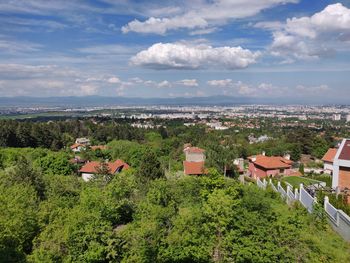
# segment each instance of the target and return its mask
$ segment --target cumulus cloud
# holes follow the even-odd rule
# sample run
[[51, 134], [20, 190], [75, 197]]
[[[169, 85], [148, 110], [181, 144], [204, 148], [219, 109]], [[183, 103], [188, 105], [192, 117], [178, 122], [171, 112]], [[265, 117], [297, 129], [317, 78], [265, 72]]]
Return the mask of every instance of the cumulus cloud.
[[[223, 24], [232, 19], [236, 19], [248, 17], [255, 15], [265, 9], [273, 7], [277, 5], [288, 3], [296, 3], [300, 0], [247, 0], [243, 1], [221, 0], [216, 0], [211, 2], [203, 1], [199, 1], [195, 4], [191, 5], [185, 5], [182, 3], [183, 8], [180, 11], [177, 7], [176, 12], [178, 14], [172, 17], [164, 17], [157, 18], [151, 17], [144, 21], [135, 20], [130, 22], [121, 29], [123, 33], [133, 32], [142, 33], [147, 33], [164, 34], [169, 31], [186, 28], [187, 29], [199, 29], [212, 28], [216, 25]], [[201, 33], [211, 33], [213, 30], [203, 31]], [[158, 12], [160, 16], [165, 14]]]
[[253, 52], [247, 49], [244, 49], [239, 46], [237, 47], [214, 47], [207, 45], [192, 45], [184, 43], [158, 43], [153, 45], [146, 50], [144, 50], [136, 54], [130, 61], [132, 65], [141, 66], [156, 69], [197, 69], [211, 67], [217, 67], [229, 69], [240, 69], [245, 68], [252, 64], [254, 64], [260, 55], [260, 52]]
[[221, 80], [213, 80], [207, 81], [207, 84], [211, 86], [227, 87], [229, 87], [232, 83], [232, 79], [223, 79]]
[[108, 81], [108, 82], [114, 84], [122, 82], [121, 81], [119, 78], [114, 76], [114, 77], [109, 78]]
[[316, 59], [325, 56], [332, 55], [339, 46], [348, 46], [350, 43], [350, 9], [344, 6], [340, 3], [329, 5], [323, 10], [309, 17], [305, 16], [305, 17], [287, 19], [281, 28], [269, 28], [273, 30], [273, 42], [271, 46], [271, 53], [276, 56], [284, 57], [286, 62], [293, 62], [294, 60], [307, 59]]
[[152, 17], [145, 21], [141, 22], [135, 19], [134, 21], [130, 22], [125, 26], [122, 27], [122, 32], [125, 33], [132, 31], [140, 33], [148, 33], [165, 34], [168, 30], [173, 29], [189, 28], [190, 29], [198, 28], [202, 28], [207, 26], [207, 22], [202, 18], [195, 16], [192, 14], [188, 14], [184, 16], [178, 16], [171, 18], [156, 18]]
[[223, 94], [233, 96], [240, 95], [249, 97], [274, 98], [289, 96], [297, 97], [301, 97], [307, 95], [321, 96], [330, 92], [330, 88], [327, 85], [323, 84], [316, 86], [298, 85], [294, 87], [277, 86], [270, 83], [251, 84], [245, 83], [241, 81], [234, 81], [231, 79], [223, 79], [219, 80], [211, 80], [207, 81], [208, 86], [216, 87], [222, 89]]
[[199, 85], [197, 81], [197, 79], [184, 79], [182, 80], [176, 82], [176, 83], [184, 86], [191, 87], [198, 87]]

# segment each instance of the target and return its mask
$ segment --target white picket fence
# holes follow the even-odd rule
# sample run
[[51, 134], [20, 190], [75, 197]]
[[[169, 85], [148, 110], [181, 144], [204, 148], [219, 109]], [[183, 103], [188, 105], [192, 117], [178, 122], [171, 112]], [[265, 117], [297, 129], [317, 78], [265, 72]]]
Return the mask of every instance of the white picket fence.
[[[281, 197], [290, 205], [294, 202], [298, 201], [306, 208], [309, 213], [312, 213], [315, 203], [317, 203], [317, 198], [310, 195], [304, 188], [301, 183], [299, 189], [294, 189], [294, 193], [291, 186], [287, 185], [286, 191], [281, 185], [279, 181], [276, 188], [271, 179], [268, 182], [264, 179], [261, 181], [258, 177], [257, 182], [258, 187], [266, 190], [268, 184], [276, 192], [280, 193]], [[333, 229], [341, 235], [346, 241], [350, 242], [350, 217], [340, 209], [336, 209], [333, 205], [329, 203], [329, 198], [326, 196], [324, 200], [324, 209], [329, 218], [329, 221]]]

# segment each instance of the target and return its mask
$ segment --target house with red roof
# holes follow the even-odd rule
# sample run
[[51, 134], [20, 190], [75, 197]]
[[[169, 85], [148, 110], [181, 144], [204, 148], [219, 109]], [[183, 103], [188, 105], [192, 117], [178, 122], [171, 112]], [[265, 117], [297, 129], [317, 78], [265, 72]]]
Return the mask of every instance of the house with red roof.
[[[332, 188], [337, 188], [341, 190], [348, 189], [350, 189], [350, 139], [344, 139], [341, 144], [335, 155], [333, 163], [333, 171], [332, 184]], [[348, 204], [349, 202], [350, 200], [348, 200]]]
[[334, 173], [333, 172], [333, 165], [334, 159], [338, 149], [334, 148], [330, 148], [323, 157], [322, 160], [324, 164], [324, 172], [330, 174]]
[[207, 173], [207, 171], [205, 168], [205, 150], [197, 147], [187, 146], [186, 146], [184, 150], [185, 155], [187, 159], [183, 162], [184, 170], [184, 174], [189, 175], [201, 175]]
[[293, 160], [292, 162], [288, 156], [283, 157], [277, 156], [265, 156], [265, 153], [260, 155], [248, 157], [249, 165], [248, 169], [251, 177], [256, 178], [273, 177], [277, 175], [291, 175], [295, 172], [292, 169]]
[[74, 153], [78, 153], [86, 149], [86, 145], [78, 143], [74, 143], [74, 144], [70, 146], [70, 148]]
[[[88, 181], [92, 179], [94, 175], [98, 174], [100, 169], [102, 168], [102, 163], [97, 161], [90, 161], [92, 162], [87, 162], [79, 171], [81, 174], [82, 178], [84, 181]], [[112, 175], [119, 173], [124, 170], [126, 170], [130, 168], [130, 166], [122, 160], [119, 159], [113, 162], [108, 162], [106, 163], [108, 168], [108, 173]]]

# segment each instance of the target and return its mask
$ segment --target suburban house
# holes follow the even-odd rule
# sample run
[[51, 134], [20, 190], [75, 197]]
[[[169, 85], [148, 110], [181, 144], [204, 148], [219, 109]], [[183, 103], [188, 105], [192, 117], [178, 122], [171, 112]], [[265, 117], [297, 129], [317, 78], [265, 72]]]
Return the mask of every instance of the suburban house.
[[[333, 167], [332, 189], [333, 188], [338, 188], [339, 190], [350, 189], [350, 139], [344, 139], [341, 144], [334, 158]], [[350, 201], [349, 199], [348, 202]]]
[[86, 145], [77, 143], [74, 143], [74, 144], [70, 146], [70, 148], [74, 153], [78, 153], [81, 152], [81, 151], [86, 149]]
[[78, 153], [81, 152], [81, 151], [86, 149], [86, 147], [90, 145], [90, 140], [87, 138], [78, 138], [76, 139], [74, 144], [70, 146], [70, 148], [74, 153]]
[[272, 157], [266, 156], [263, 152], [263, 154], [255, 156], [248, 157], [249, 165], [249, 172], [251, 177], [254, 178], [272, 177], [278, 175], [291, 175], [295, 172], [292, 168], [293, 161], [290, 160], [290, 156], [286, 155], [285, 157], [275, 156], [270, 156]]
[[90, 144], [90, 139], [83, 137], [81, 138], [77, 138], [75, 142], [77, 144], [86, 145], [84, 146], [89, 146]]
[[[92, 162], [88, 162], [78, 171], [81, 173], [83, 181], [88, 181], [92, 179], [92, 177], [96, 174], [98, 174], [99, 170], [102, 166], [101, 162], [95, 161], [90, 161]], [[122, 160], [119, 159], [113, 162], [108, 162], [106, 163], [109, 171], [109, 174], [113, 175], [119, 173], [123, 170], [127, 170], [130, 166]]]
[[324, 173], [331, 174], [333, 173], [333, 165], [334, 159], [336, 155], [338, 149], [334, 148], [330, 148], [323, 157], [322, 160], [324, 164]]
[[183, 162], [184, 170], [184, 174], [189, 175], [201, 175], [207, 173], [207, 172], [204, 166], [205, 164], [205, 152], [203, 149], [196, 147], [189, 146], [185, 147], [184, 151], [186, 158], [187, 159]]

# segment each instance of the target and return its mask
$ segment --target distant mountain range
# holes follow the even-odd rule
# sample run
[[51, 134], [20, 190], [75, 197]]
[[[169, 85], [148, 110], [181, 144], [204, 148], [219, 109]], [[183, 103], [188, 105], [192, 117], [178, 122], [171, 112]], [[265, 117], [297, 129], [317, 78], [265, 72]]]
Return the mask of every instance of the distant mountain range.
[[222, 106], [226, 106], [244, 104], [284, 104], [282, 105], [291, 104], [320, 104], [315, 101], [292, 100], [284, 98], [277, 99], [238, 97], [222, 96], [200, 97], [157, 98], [142, 98], [120, 97], [88, 96], [76, 97], [78, 96], [72, 96], [70, 97], [0, 97], [0, 107], [33, 107], [37, 106], [44, 107], [86, 107], [93, 106], [91, 107], [106, 106], [131, 106], [154, 105], [188, 105], [215, 106], [213, 105]]

